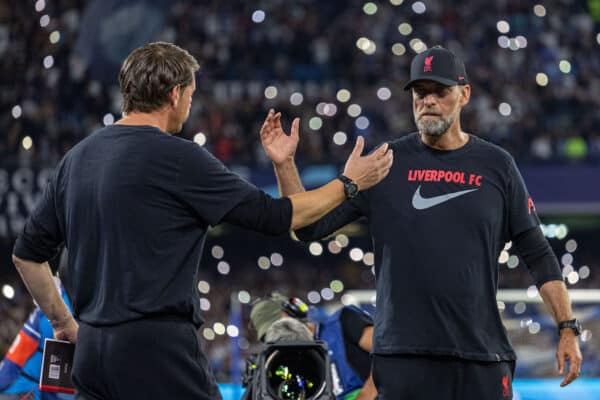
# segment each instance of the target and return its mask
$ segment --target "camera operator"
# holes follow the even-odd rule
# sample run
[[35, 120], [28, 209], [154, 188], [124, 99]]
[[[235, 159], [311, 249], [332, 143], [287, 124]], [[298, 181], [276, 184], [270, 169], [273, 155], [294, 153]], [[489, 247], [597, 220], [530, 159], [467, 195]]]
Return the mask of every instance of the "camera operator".
[[329, 348], [330, 366], [334, 392], [339, 400], [371, 400], [376, 398], [377, 392], [371, 377], [370, 364], [370, 353], [372, 349], [373, 324], [372, 319], [367, 313], [357, 307], [347, 306], [342, 308], [319, 323], [310, 322], [306, 321], [308, 306], [298, 298], [289, 298], [278, 293], [273, 294], [256, 302], [253, 306], [250, 317], [251, 323], [257, 332], [257, 339], [266, 343], [275, 335], [280, 335], [285, 328], [290, 328], [289, 321], [290, 317], [313, 333], [311, 339], [323, 340]]

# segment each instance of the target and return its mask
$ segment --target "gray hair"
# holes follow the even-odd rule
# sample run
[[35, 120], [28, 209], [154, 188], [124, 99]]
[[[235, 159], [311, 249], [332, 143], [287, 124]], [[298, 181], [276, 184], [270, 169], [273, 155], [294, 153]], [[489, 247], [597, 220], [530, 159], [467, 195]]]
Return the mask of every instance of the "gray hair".
[[306, 325], [296, 319], [289, 317], [284, 317], [273, 323], [267, 330], [265, 334], [265, 342], [294, 341], [314, 341], [313, 335]]

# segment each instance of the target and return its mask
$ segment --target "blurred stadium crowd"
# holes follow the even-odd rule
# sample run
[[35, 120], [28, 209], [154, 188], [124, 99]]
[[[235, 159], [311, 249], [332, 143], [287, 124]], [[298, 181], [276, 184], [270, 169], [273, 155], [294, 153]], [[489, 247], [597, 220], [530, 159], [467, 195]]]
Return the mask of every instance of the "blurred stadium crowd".
[[[190, 119], [181, 134], [205, 147], [228, 165], [270, 168], [257, 134], [269, 107], [283, 111], [286, 126], [294, 115], [302, 117], [301, 139], [297, 157], [300, 165], [343, 163], [357, 135], [365, 135], [368, 147], [414, 130], [409, 93], [403, 91], [413, 54], [437, 43], [462, 54], [473, 89], [471, 104], [463, 111], [463, 128], [500, 145], [512, 153], [519, 163], [600, 162], [600, 0], [554, 0], [537, 4], [515, 0], [471, 1], [459, 6], [453, 1], [359, 1], [273, 0], [254, 2], [215, 1], [171, 1], [162, 10], [160, 30], [153, 39], [171, 41], [190, 51], [202, 64]], [[121, 114], [116, 70], [108, 78], [94, 69], [93, 58], [76, 49], [90, 43], [80, 37], [88, 21], [85, 9], [96, 1], [73, 0], [1, 1], [0, 6], [0, 149], [0, 164], [52, 166], [76, 143], [99, 127], [113, 123]], [[224, 249], [225, 256], [218, 257], [211, 251], [222, 240], [213, 236], [206, 246], [202, 270], [205, 318], [207, 322], [203, 333], [218, 380], [229, 380], [231, 336], [226, 328], [231, 311], [230, 296], [245, 291], [253, 298], [276, 290], [306, 299], [309, 292], [317, 293], [320, 301], [333, 280], [341, 281], [346, 289], [373, 289], [374, 282], [368, 261], [349, 259], [347, 248], [342, 255], [329, 254], [327, 240], [322, 245], [325, 256], [319, 257], [304, 244], [261, 237], [248, 241], [248, 235], [238, 232]], [[0, 354], [4, 354], [33, 304], [15, 276], [13, 298], [0, 297]], [[523, 288], [532, 284], [524, 267], [509, 268], [501, 266], [503, 287]], [[236, 344], [243, 354], [252, 350], [253, 334], [246, 330], [249, 306], [242, 298], [240, 330]], [[572, 287], [591, 288], [600, 285], [598, 272]], [[241, 236], [250, 249], [269, 249], [260, 254], [238, 248]], [[278, 251], [285, 256], [281, 268], [270, 256]], [[588, 263], [599, 265], [597, 253], [584, 255]], [[256, 265], [260, 256], [269, 258], [269, 268]], [[564, 252], [564, 242], [552, 243], [559, 256]], [[364, 237], [356, 239], [366, 253], [370, 245]], [[10, 260], [2, 254], [1, 268], [11, 268]]]
[[[254, 165], [266, 162], [257, 140], [258, 129], [269, 107], [277, 107], [288, 117], [303, 116], [303, 133], [298, 159], [307, 163], [342, 162], [356, 134], [366, 135], [369, 145], [414, 130], [408, 93], [402, 91], [412, 54], [439, 43], [463, 55], [473, 87], [472, 104], [463, 111], [464, 128], [504, 146], [521, 162], [538, 162], [562, 160], [600, 160], [600, 114], [594, 111], [600, 106], [599, 7], [597, 0], [557, 0], [535, 5], [515, 0], [469, 2], [468, 6], [457, 7], [452, 1], [406, 2], [395, 0], [371, 3], [335, 0], [324, 2], [271, 0], [255, 4], [239, 1], [175, 1], [162, 8], [164, 22], [155, 39], [169, 40], [185, 48], [200, 60], [202, 67], [192, 115], [182, 134], [202, 142], [224, 162]], [[74, 50], [81, 35], [86, 0], [26, 1], [11, 0], [0, 4], [0, 106], [4, 111], [1, 117], [0, 155], [3, 159], [15, 156], [53, 164], [74, 144], [97, 127], [113, 122], [120, 114], [116, 72], [105, 80], [94, 75], [87, 59]]]

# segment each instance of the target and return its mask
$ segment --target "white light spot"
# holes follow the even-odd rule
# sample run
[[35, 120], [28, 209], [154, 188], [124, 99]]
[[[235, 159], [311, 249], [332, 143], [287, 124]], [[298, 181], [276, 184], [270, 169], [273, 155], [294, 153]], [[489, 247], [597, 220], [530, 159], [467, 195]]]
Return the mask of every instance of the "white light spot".
[[373, 266], [375, 261], [373, 252], [366, 252], [363, 257], [363, 263], [367, 266]]
[[344, 103], [350, 100], [351, 96], [351, 92], [346, 89], [339, 89], [336, 95], [337, 100], [340, 102]]
[[113, 115], [110, 113], [108, 113], [103, 116], [103, 123], [106, 127], [107, 126], [114, 124], [115, 119]]
[[225, 334], [226, 330], [225, 325], [220, 322], [217, 322], [213, 324], [213, 328], [214, 332], [218, 335], [222, 335]]
[[370, 123], [367, 117], [363, 116], [361, 116], [356, 119], [355, 124], [358, 129], [363, 130], [368, 128]]
[[270, 86], [266, 87], [264, 92], [265, 98], [270, 99], [274, 99], [277, 95], [278, 92], [276, 87], [274, 86]]
[[356, 298], [353, 296], [348, 294], [344, 294], [343, 296], [342, 294], [341, 300], [342, 304], [346, 306], [356, 304]]
[[59, 31], [55, 30], [49, 35], [49, 39], [50, 43], [55, 44], [59, 42], [61, 36]]
[[283, 262], [283, 256], [279, 253], [272, 253], [270, 257], [270, 261], [273, 266], [278, 267], [282, 266]]
[[515, 38], [515, 39], [520, 49], [521, 48], [526, 48], [528, 43], [527, 39], [524, 36], [520, 35]]
[[54, 59], [52, 55], [49, 55], [43, 58], [43, 64], [46, 69], [51, 69], [54, 64]]
[[501, 264], [503, 264], [507, 262], [509, 258], [509, 254], [506, 250], [502, 250], [499, 256], [498, 261]]
[[331, 240], [328, 244], [328, 249], [330, 253], [334, 254], [338, 254], [340, 253], [342, 249], [338, 242], [334, 240]]
[[509, 41], [509, 46], [510, 50], [515, 51], [517, 51], [520, 47], [518, 41], [517, 42], [516, 38], [510, 38]]
[[349, 242], [349, 237], [344, 234], [338, 234], [335, 238], [336, 242], [338, 243], [340, 247], [344, 248], [344, 247], [348, 246]]
[[269, 269], [271, 265], [270, 260], [269, 258], [265, 256], [261, 256], [260, 258], [259, 256], [257, 263], [260, 269], [264, 270], [268, 270]]
[[214, 245], [211, 250], [211, 255], [216, 259], [222, 259], [224, 256], [224, 248], [218, 245]]
[[561, 224], [556, 227], [556, 238], [560, 240], [564, 239], [568, 234], [568, 229], [566, 225], [562, 224]]
[[578, 272], [581, 279], [587, 279], [590, 275], [590, 268], [586, 265], [585, 265], [581, 267]]
[[548, 85], [548, 76], [544, 73], [537, 73], [536, 76], [536, 83], [540, 86], [544, 87]]
[[370, 55], [374, 54], [376, 51], [376, 43], [373, 41], [369, 41], [367, 47], [363, 50], [365, 54]]
[[290, 99], [290, 103], [295, 106], [301, 105], [303, 101], [303, 96], [302, 94], [298, 92], [295, 92], [291, 94]]
[[201, 280], [198, 283], [198, 291], [204, 294], [208, 294], [210, 290], [210, 285], [207, 281]]
[[417, 14], [421, 14], [425, 13], [426, 9], [426, 7], [424, 3], [420, 1], [418, 1], [412, 4], [412, 10]]
[[41, 17], [39, 22], [41, 27], [46, 27], [48, 26], [50, 21], [50, 17], [46, 14]]
[[245, 304], [249, 303], [251, 299], [250, 293], [244, 290], [240, 290], [242, 291], [238, 292], [238, 299], [240, 303]]
[[568, 265], [572, 265], [573, 261], [573, 257], [572, 254], [568, 253], [565, 253], [561, 258], [561, 262], [564, 266]]
[[510, 30], [510, 26], [508, 22], [504, 20], [501, 20], [497, 22], [497, 30], [501, 33], [505, 34], [509, 32]]
[[318, 130], [322, 127], [323, 123], [322, 119], [319, 117], [315, 117], [317, 116], [313, 117], [309, 120], [309, 125], [310, 129], [314, 130]]
[[392, 46], [392, 53], [397, 56], [401, 56], [405, 54], [406, 50], [406, 47], [401, 43], [394, 43]]
[[397, 6], [401, 5], [402, 4], [404, 0], [389, 0], [392, 5]]
[[252, 21], [256, 23], [262, 23], [265, 19], [265, 12], [262, 10], [257, 10], [253, 12], [252, 17]]
[[526, 308], [526, 304], [523, 302], [517, 302], [514, 307], [514, 312], [517, 314], [521, 314], [525, 312]]
[[507, 263], [508, 268], [512, 269], [517, 267], [519, 264], [519, 258], [515, 255], [511, 255], [508, 260]]
[[530, 298], [534, 298], [538, 296], [538, 290], [536, 286], [534, 285], [532, 285], [528, 287], [527, 292], [527, 297]]
[[323, 252], [323, 246], [318, 242], [311, 242], [309, 246], [309, 251], [311, 255], [316, 256], [320, 256]]
[[576, 284], [579, 280], [579, 275], [577, 271], [572, 271], [567, 275], [567, 279], [570, 284]]
[[226, 330], [228, 336], [234, 338], [239, 336], [239, 329], [237, 326], [233, 325], [228, 325]]
[[505, 243], [504, 250], [508, 250], [507, 251], [511, 249], [512, 245], [512, 241], [507, 242]]
[[528, 327], [529, 333], [532, 334], [536, 334], [540, 332], [541, 327], [539, 323], [537, 322], [532, 322]]
[[506, 306], [505, 302], [501, 301], [497, 301], [497, 304], [499, 311], [503, 312], [506, 308]]
[[35, 9], [38, 13], [39, 12], [43, 11], [46, 6], [45, 0], [37, 0], [35, 4]]
[[200, 307], [202, 311], [209, 311], [211, 306], [210, 302], [208, 299], [204, 298], [200, 298]]
[[404, 22], [405, 23], [401, 23], [398, 27], [398, 30], [402, 35], [407, 36], [411, 34], [413, 30], [412, 26], [408, 23]]
[[533, 9], [534, 13], [536, 16], [541, 18], [545, 16], [546, 14], [546, 10], [544, 6], [539, 4], [536, 4]]
[[13, 299], [15, 294], [15, 292], [12, 286], [8, 284], [4, 284], [2, 288], [2, 293], [5, 298], [9, 299]]
[[345, 144], [347, 141], [347, 136], [345, 132], [339, 131], [333, 135], [333, 141], [335, 144], [340, 146]]
[[500, 114], [504, 116], [510, 116], [511, 112], [511, 108], [510, 104], [504, 102], [500, 104], [498, 109], [499, 109]]
[[17, 119], [21, 117], [22, 115], [22, 109], [20, 105], [15, 105], [11, 110], [13, 118]]
[[569, 274], [574, 271], [574, 269], [572, 265], [566, 265], [562, 270], [563, 277], [567, 278]]
[[592, 337], [592, 331], [588, 329], [584, 329], [581, 335], [581, 339], [584, 343], [585, 342], [589, 341]]
[[337, 107], [335, 104], [331, 103], [326, 103], [323, 109], [324, 116], [325, 115], [331, 117], [335, 115], [337, 112]]
[[31, 137], [29, 136], [25, 136], [22, 140], [21, 144], [24, 149], [26, 150], [30, 150], [33, 145], [33, 142]]
[[358, 117], [361, 113], [362, 111], [361, 107], [357, 104], [352, 104], [348, 106], [347, 112], [349, 116], [354, 118]]
[[363, 10], [365, 14], [370, 15], [374, 15], [377, 11], [378, 8], [376, 4], [372, 2], [368, 2], [363, 6]]
[[207, 138], [206, 136], [203, 132], [199, 132], [194, 135], [193, 141], [199, 145], [199, 146], [203, 146], [206, 144]]
[[315, 291], [312, 291], [308, 293], [307, 298], [311, 303], [316, 304], [320, 302], [321, 300], [320, 294], [319, 293]]
[[354, 261], [357, 262], [362, 260], [364, 256], [364, 255], [363, 251], [359, 248], [352, 248], [349, 253], [350, 258]]
[[504, 35], [500, 35], [502, 36], [499, 36], [497, 41], [500, 48], [508, 48], [510, 40], [507, 36]]
[[565, 74], [569, 74], [571, 71], [571, 64], [569, 61], [565, 60], [561, 60], [559, 63], [559, 68], [561, 72]]
[[215, 339], [215, 335], [214, 331], [210, 328], [204, 328], [203, 331], [203, 335], [205, 339], [211, 341]]
[[225, 275], [229, 274], [230, 270], [230, 264], [225, 261], [220, 261], [217, 266], [218, 272], [224, 275]]
[[364, 51], [368, 48], [371, 41], [368, 38], [364, 37], [359, 37], [361, 38], [357, 39], [356, 44], [357, 48], [363, 51]]
[[565, 247], [568, 252], [572, 253], [576, 251], [577, 247], [577, 242], [573, 239], [571, 239], [567, 241]]
[[409, 42], [409, 43], [411, 47], [415, 52], [420, 53], [426, 50], [427, 48], [426, 44], [421, 40], [417, 38], [413, 39]]
[[389, 88], [385, 87], [382, 87], [377, 90], [377, 96], [380, 100], [385, 101], [389, 100], [391, 96], [391, 92]]
[[331, 300], [333, 299], [335, 294], [331, 288], [323, 288], [320, 293], [324, 301], [325, 300]]
[[334, 280], [330, 282], [330, 287], [334, 293], [340, 293], [344, 290], [344, 286], [342, 281], [338, 280]]

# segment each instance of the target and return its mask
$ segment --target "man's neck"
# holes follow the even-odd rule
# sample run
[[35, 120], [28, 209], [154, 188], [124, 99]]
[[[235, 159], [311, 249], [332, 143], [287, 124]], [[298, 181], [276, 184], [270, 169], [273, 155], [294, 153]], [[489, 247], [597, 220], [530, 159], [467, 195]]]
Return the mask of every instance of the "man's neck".
[[168, 118], [164, 112], [158, 111], [149, 113], [137, 112], [130, 112], [125, 115], [114, 124], [118, 124], [116, 125], [149, 126], [155, 127], [163, 132], [168, 133], [167, 129], [168, 123]]
[[469, 140], [469, 135], [465, 132], [462, 131], [459, 124], [455, 124], [450, 127], [446, 133], [440, 136], [433, 136], [424, 134], [419, 132], [421, 139], [425, 145], [440, 150], [455, 150], [465, 145]]

